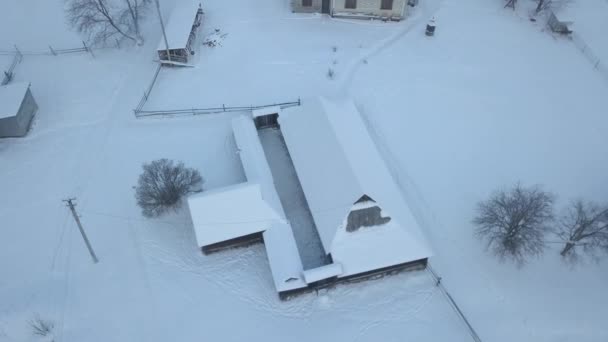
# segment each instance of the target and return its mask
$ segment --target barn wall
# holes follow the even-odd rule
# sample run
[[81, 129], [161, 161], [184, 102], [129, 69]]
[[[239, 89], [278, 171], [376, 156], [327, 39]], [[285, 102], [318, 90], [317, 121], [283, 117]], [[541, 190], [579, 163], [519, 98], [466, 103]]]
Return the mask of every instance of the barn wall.
[[37, 111], [38, 107], [29, 89], [28, 89], [24, 96], [21, 106], [16, 116], [0, 119], [0, 137], [20, 137], [26, 135], [29, 129], [33, 117]]
[[17, 116], [17, 124], [19, 131], [20, 135], [25, 135], [29, 129], [32, 120], [34, 116], [38, 109], [38, 106], [29, 88], [26, 93], [20, 109]]
[[243, 247], [249, 246], [258, 243], [263, 243], [263, 232], [257, 232], [252, 234], [247, 235], [233, 239], [212, 244], [201, 247], [201, 251], [206, 255], [230, 248]]
[[0, 119], [0, 138], [5, 137], [14, 137], [19, 135], [15, 132], [19, 132], [17, 125], [16, 118], [14, 117], [7, 117], [9, 118], [4, 118]]
[[407, 0], [393, 0], [393, 10], [380, 10], [381, 0], [357, 0], [356, 9], [345, 8], [345, 0], [334, 0], [333, 10], [335, 16], [344, 16], [348, 17], [350, 13], [354, 16], [377, 17], [383, 17], [396, 20], [405, 18], [407, 7], [405, 5]]
[[397, 274], [403, 272], [417, 271], [426, 269], [428, 262], [427, 258], [394, 265], [361, 273], [351, 275], [339, 278], [335, 277], [327, 279], [323, 281], [311, 284], [309, 286], [287, 291], [279, 292], [279, 298], [282, 300], [288, 300], [300, 295], [324, 288], [333, 288], [335, 285], [345, 283], [352, 283], [379, 278], [384, 276]]
[[312, 6], [308, 7], [306, 7], [302, 6], [302, 0], [292, 0], [291, 2], [292, 6], [292, 10], [293, 12], [306, 13], [316, 13], [316, 12], [320, 13], [322, 9], [322, 0], [312, 0]]

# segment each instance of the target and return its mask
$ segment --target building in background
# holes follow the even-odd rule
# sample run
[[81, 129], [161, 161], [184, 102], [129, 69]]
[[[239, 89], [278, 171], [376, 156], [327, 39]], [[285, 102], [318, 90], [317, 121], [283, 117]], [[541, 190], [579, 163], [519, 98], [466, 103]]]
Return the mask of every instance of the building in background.
[[374, 18], [385, 20], [400, 20], [406, 17], [408, 4], [413, 5], [418, 1], [398, 0], [291, 0], [292, 8], [293, 12], [308, 13], [324, 13], [336, 17], [369, 19]]

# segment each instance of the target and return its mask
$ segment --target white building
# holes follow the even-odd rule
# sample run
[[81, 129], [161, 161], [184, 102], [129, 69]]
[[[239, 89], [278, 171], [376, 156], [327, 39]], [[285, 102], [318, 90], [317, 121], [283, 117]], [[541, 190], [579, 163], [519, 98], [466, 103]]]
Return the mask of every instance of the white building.
[[335, 17], [356, 18], [360, 18], [365, 19], [374, 18], [386, 20], [400, 20], [405, 18], [407, 14], [408, 3], [412, 5], [416, 4], [418, 0], [324, 0], [291, 0], [291, 4], [293, 12], [308, 13], [324, 13]]
[[303, 101], [301, 106], [284, 109], [279, 117], [278, 121], [315, 223], [325, 250], [332, 258], [333, 262], [341, 264], [342, 272], [338, 277], [345, 278], [394, 267], [405, 267], [424, 268], [431, 251], [419, 227], [369, 133], [355, 105], [349, 100], [334, 102], [322, 98]]
[[[276, 290], [282, 298], [340, 281], [396, 270], [424, 269], [431, 251], [368, 131], [355, 105], [350, 101], [330, 101], [322, 98], [306, 100], [298, 107], [258, 110], [251, 116], [240, 116], [232, 120], [233, 133], [247, 181], [242, 183], [193, 195], [188, 200], [197, 241], [205, 254], [224, 248], [264, 242]], [[279, 125], [298, 178], [318, 232], [328, 263], [313, 269], [304, 269], [291, 226], [279, 199], [269, 165], [256, 128], [278, 127]]]

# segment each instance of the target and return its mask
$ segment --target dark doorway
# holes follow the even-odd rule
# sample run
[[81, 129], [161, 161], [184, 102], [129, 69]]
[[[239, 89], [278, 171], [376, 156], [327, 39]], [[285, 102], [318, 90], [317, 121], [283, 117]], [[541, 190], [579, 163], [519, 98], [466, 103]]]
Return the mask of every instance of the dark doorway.
[[332, 0], [322, 0], [322, 13], [329, 14], [330, 14], [330, 1]]
[[257, 129], [269, 128], [274, 127], [278, 127], [278, 114], [274, 113], [276, 114], [272, 114], [260, 116], [256, 117], [254, 121]]

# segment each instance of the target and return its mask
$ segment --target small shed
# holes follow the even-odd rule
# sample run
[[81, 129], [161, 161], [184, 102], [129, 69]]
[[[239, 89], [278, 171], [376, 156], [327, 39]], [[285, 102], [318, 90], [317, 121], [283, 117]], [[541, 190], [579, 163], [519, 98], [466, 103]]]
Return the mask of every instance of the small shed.
[[572, 33], [572, 29], [573, 21], [564, 10], [558, 13], [551, 11], [549, 15], [548, 24], [549, 28], [554, 32], [562, 34], [568, 34]]
[[181, 63], [187, 63], [190, 55], [194, 53], [194, 43], [198, 29], [202, 22], [203, 13], [202, 6], [199, 1], [187, 1], [183, 4], [178, 4], [174, 10], [165, 28], [166, 40], [162, 37], [157, 50], [159, 58], [161, 62], [166, 61]]
[[30, 127], [31, 122], [38, 109], [38, 106], [31, 92], [29, 83], [15, 83], [10, 85], [0, 86], [0, 138], [5, 137], [20, 137], [26, 135]]

